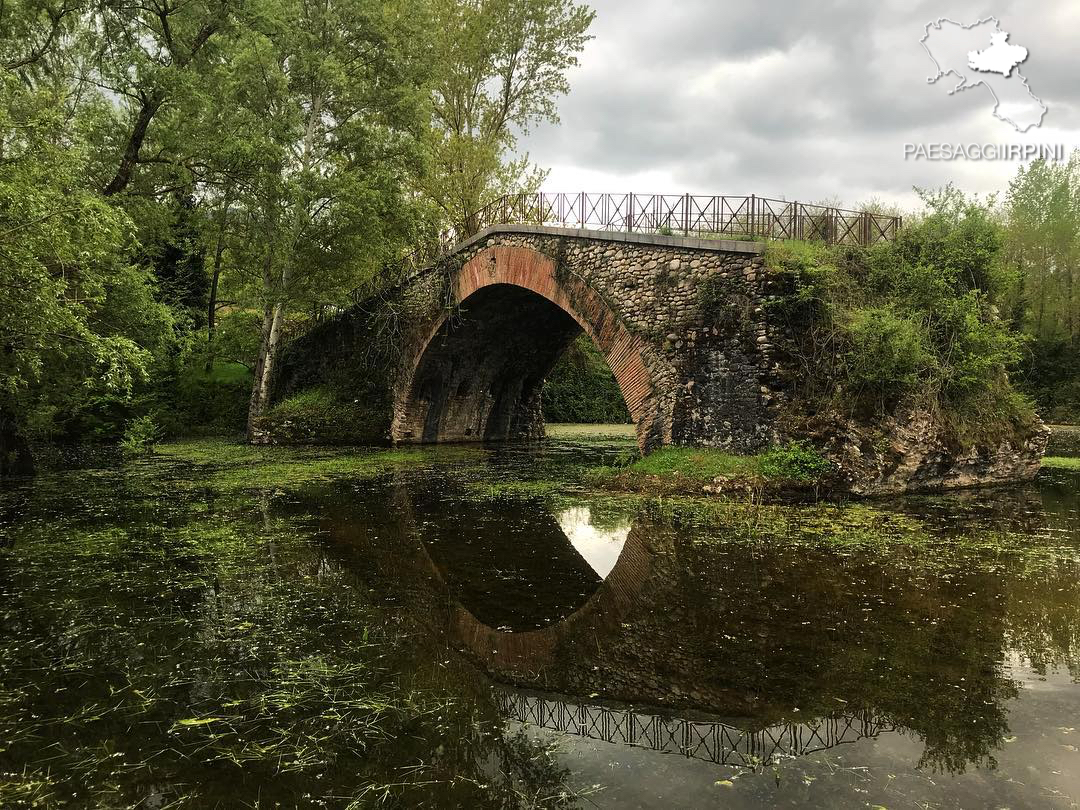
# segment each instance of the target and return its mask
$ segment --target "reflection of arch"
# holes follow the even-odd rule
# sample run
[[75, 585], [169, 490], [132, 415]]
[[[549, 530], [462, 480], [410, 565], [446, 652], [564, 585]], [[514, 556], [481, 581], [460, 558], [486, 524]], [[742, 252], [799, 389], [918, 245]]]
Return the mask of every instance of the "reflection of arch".
[[[572, 613], [553, 625], [542, 629], [516, 632], [501, 631], [483, 622], [455, 598], [449, 602], [449, 634], [492, 673], [511, 676], [532, 674], [554, 660], [556, 651], [563, 641], [615, 631], [638, 597], [640, 591], [652, 572], [655, 554], [649, 542], [647, 528], [635, 521], [627, 535], [620, 554], [611, 570], [592, 595]], [[442, 590], [451, 590], [447, 577], [431, 555], [419, 532], [416, 508], [405, 486], [395, 492], [396, 507], [404, 522], [403, 533], [416, 541], [410, 543], [418, 563]]]
[[[499, 631], [481, 622], [464, 606], [455, 601], [451, 616], [451, 634], [489, 669], [503, 674], [521, 674], [533, 672], [553, 660], [555, 651], [564, 639], [602, 633], [616, 629], [650, 574], [653, 553], [645, 542], [644, 531], [632, 527], [616, 564], [594, 594], [577, 610], [553, 626], [539, 630], [511, 633]], [[436, 577], [443, 578], [437, 566], [431, 561]]]
[[540, 425], [539, 398], [543, 380], [569, 342], [583, 329], [607, 360], [637, 427], [638, 443], [644, 450], [668, 439], [657, 417], [652, 378], [643, 358], [647, 344], [627, 330], [609, 304], [580, 278], [560, 278], [555, 261], [536, 251], [522, 247], [496, 246], [480, 251], [462, 267], [455, 279], [454, 300], [464, 307], [460, 316], [441, 315], [413, 355], [397, 393], [391, 434], [395, 441], [459, 441], [534, 437]]

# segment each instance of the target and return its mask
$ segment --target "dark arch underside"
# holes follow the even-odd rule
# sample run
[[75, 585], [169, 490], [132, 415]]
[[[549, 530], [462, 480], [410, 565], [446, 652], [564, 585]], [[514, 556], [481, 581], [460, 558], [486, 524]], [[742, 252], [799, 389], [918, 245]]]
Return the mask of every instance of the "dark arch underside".
[[429, 343], [415, 371], [405, 413], [405, 425], [400, 437], [408, 441], [498, 441], [540, 438], [543, 431], [541, 395], [544, 380], [566, 348], [582, 330], [578, 323], [565, 311], [538, 294], [514, 285], [496, 284], [478, 290], [463, 302], [459, 313], [447, 320]]

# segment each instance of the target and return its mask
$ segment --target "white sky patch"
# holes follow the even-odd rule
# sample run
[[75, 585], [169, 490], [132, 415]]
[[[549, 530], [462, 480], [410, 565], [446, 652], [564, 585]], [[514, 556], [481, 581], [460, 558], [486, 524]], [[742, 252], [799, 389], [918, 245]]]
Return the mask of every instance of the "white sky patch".
[[670, 171], [659, 169], [652, 169], [647, 171], [627, 173], [597, 170], [570, 164], [550, 166], [550, 173], [544, 185], [544, 190], [555, 192], [574, 193], [584, 191], [602, 193], [669, 193], [686, 192], [693, 193], [695, 189], [683, 189]]
[[556, 516], [558, 523], [574, 547], [596, 573], [602, 578], [606, 578], [613, 568], [621, 553], [631, 527], [629, 519], [613, 527], [599, 528], [593, 524], [590, 508], [586, 506], [565, 509]]

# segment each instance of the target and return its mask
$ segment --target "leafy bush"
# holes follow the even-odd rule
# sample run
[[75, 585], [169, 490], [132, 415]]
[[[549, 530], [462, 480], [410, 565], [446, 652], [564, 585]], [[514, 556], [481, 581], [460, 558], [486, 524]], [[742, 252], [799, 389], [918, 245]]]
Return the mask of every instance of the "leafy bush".
[[544, 419], [549, 422], [594, 423], [629, 423], [630, 416], [617, 381], [603, 356], [586, 335], [580, 335], [564, 354], [546, 379], [543, 394]]
[[1021, 365], [1018, 383], [1023, 390], [1035, 399], [1045, 419], [1053, 423], [1080, 424], [1080, 339], [1055, 338], [1042, 338], [1032, 342], [1029, 355]]
[[884, 415], [904, 406], [924, 408], [939, 415], [960, 443], [997, 438], [1032, 424], [1032, 404], [1009, 384], [1008, 370], [1017, 367], [1025, 340], [997, 316], [997, 304], [1008, 288], [1008, 274], [1002, 269], [1000, 228], [987, 209], [948, 189], [924, 196], [930, 212], [908, 223], [896, 240], [865, 248], [805, 243], [769, 245], [765, 258], [782, 293], [769, 302], [775, 317], [787, 319], [796, 341], [791, 349], [803, 371], [796, 381], [796, 405], [812, 412], [830, 408], [864, 415]]
[[766, 478], [805, 483], [811, 483], [820, 480], [832, 470], [832, 464], [804, 442], [792, 442], [785, 445], [772, 447], [761, 456], [759, 466], [761, 474]]
[[379, 443], [386, 439], [391, 415], [368, 406], [365, 400], [345, 400], [333, 389], [327, 386], [317, 386], [299, 392], [277, 404], [261, 421], [260, 428], [269, 432], [275, 442], [290, 444], [297, 443], [330, 444], [358, 444]]
[[142, 415], [129, 420], [120, 442], [121, 451], [128, 456], [136, 456], [149, 454], [160, 437], [160, 430], [151, 415]]
[[867, 308], [852, 311], [845, 326], [848, 339], [848, 348], [844, 359], [847, 373], [855, 384], [883, 393], [906, 389], [918, 384], [922, 375], [930, 374], [936, 365], [936, 359], [927, 345], [927, 337], [920, 324], [897, 314], [886, 308]]

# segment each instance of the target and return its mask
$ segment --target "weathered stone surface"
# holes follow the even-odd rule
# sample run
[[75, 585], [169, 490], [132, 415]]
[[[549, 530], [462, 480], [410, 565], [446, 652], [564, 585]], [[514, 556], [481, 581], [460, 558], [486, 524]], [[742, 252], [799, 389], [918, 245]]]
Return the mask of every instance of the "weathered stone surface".
[[1038, 422], [1028, 434], [963, 448], [947, 441], [941, 425], [925, 412], [911, 412], [884, 418], [869, 426], [834, 415], [817, 417], [800, 430], [800, 437], [811, 440], [839, 469], [840, 487], [854, 494], [868, 496], [964, 488], [1030, 480], [1036, 475], [1051, 432]]

